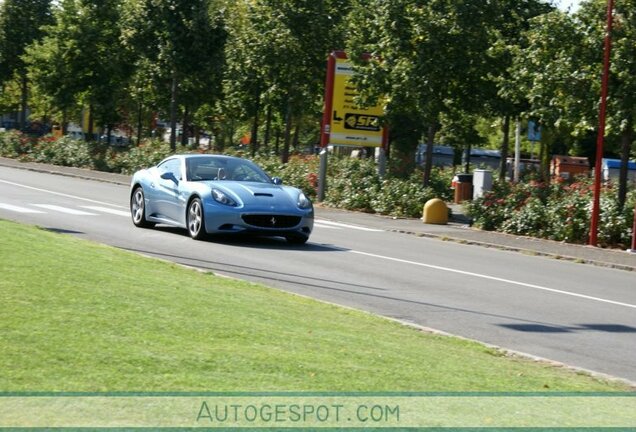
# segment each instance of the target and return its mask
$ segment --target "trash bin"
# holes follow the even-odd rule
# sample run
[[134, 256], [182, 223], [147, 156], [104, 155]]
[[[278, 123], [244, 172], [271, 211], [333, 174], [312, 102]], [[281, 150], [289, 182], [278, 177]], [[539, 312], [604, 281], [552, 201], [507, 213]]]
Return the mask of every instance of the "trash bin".
[[472, 183], [473, 175], [471, 174], [457, 174], [455, 183], [454, 203], [458, 204], [466, 200], [472, 199], [473, 191], [473, 187]]

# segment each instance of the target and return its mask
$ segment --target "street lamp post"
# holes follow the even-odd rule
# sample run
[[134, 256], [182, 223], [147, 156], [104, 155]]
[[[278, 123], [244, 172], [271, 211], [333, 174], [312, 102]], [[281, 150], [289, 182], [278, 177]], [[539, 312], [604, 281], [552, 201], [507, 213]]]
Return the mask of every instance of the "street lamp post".
[[599, 112], [599, 126], [597, 140], [593, 205], [590, 229], [589, 245], [593, 246], [597, 246], [598, 242], [598, 224], [600, 209], [600, 200], [601, 178], [602, 174], [601, 169], [605, 131], [607, 102], [608, 86], [610, 67], [611, 38], [613, 19], [613, 12], [614, 0], [607, 0], [607, 19], [604, 49], [604, 62], [602, 80], [600, 109]]

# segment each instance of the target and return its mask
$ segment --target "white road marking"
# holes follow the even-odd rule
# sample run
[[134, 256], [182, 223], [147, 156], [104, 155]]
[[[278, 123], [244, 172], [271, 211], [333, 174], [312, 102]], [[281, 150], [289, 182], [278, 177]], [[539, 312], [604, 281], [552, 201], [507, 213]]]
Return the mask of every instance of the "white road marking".
[[97, 206], [80, 206], [83, 208], [95, 211], [111, 214], [126, 217], [131, 217], [131, 216], [130, 212], [103, 207]]
[[319, 227], [324, 229], [328, 229], [341, 230], [342, 228], [340, 227], [332, 226], [324, 224], [318, 221], [315, 221], [314, 226], [315, 227]]
[[62, 193], [40, 188], [25, 185], [0, 179], [0, 183], [3, 183], [23, 188], [37, 191], [44, 192], [48, 194], [56, 195], [88, 202], [104, 205], [111, 207], [120, 208], [126, 208], [128, 207], [113, 204], [96, 200], [90, 199], [68, 194]]
[[32, 209], [3, 203], [0, 203], [0, 208], [3, 209], [20, 213], [39, 214], [37, 213], [41, 214], [45, 212], [37, 210]]
[[[511, 284], [558, 294], [581, 298], [593, 301], [636, 309], [636, 305], [567, 291], [501, 278], [439, 266], [427, 264], [385, 256], [352, 250], [346, 250], [351, 253], [397, 262], [444, 271]], [[3, 183], [47, 193], [105, 205], [112, 207], [125, 208], [126, 207], [113, 204], [48, 190], [24, 185], [0, 179], [0, 183]], [[381, 232], [384, 230], [373, 229], [346, 224], [323, 220], [316, 220], [317, 224], [325, 229], [328, 226], [348, 228], [373, 232]], [[96, 214], [49, 205], [35, 205], [42, 208], [46, 208], [71, 214], [84, 215], [94, 215]], [[0, 208], [25, 213], [43, 213], [38, 211], [5, 204], [0, 204]]]
[[324, 220], [321, 219], [316, 221], [318, 224], [334, 226], [335, 227], [347, 228], [352, 229], [363, 231], [372, 232], [382, 232], [385, 230], [368, 228], [359, 226], [335, 222]]
[[533, 289], [550, 292], [558, 294], [570, 296], [598, 302], [636, 309], [636, 305], [582, 294], [521, 282], [492, 276], [439, 266], [401, 259], [353, 250], [345, 250], [351, 253], [385, 260], [423, 267], [484, 279], [511, 284]]
[[82, 216], [97, 216], [97, 214], [78, 210], [59, 206], [55, 205], [43, 204], [33, 204], [34, 206], [50, 210], [67, 214]]

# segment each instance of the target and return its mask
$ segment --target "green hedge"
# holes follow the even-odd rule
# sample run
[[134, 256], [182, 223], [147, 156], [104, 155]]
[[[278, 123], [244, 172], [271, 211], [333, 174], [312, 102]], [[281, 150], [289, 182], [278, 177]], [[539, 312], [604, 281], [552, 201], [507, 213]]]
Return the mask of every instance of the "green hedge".
[[[496, 182], [493, 191], [467, 204], [468, 214], [474, 219], [474, 225], [482, 229], [531, 236], [575, 243], [585, 243], [589, 236], [592, 195], [592, 185], [590, 179], [578, 179], [573, 183], [541, 183], [532, 181], [518, 184]], [[446, 201], [452, 201], [451, 179], [454, 173], [448, 169], [433, 168], [429, 188], [422, 187], [422, 171], [416, 170], [407, 180], [389, 175], [380, 180], [374, 159], [361, 159], [331, 155], [329, 159], [325, 204], [333, 207], [400, 217], [421, 217], [423, 206], [429, 199], [438, 197]], [[56, 139], [50, 136], [37, 139], [13, 131], [0, 134], [0, 155], [23, 160], [131, 174], [139, 169], [154, 165], [172, 153], [167, 143], [156, 141], [145, 141], [142, 145], [125, 149], [68, 138]], [[623, 247], [630, 242], [636, 191], [629, 192], [627, 205], [619, 210], [616, 190], [610, 185], [603, 189], [598, 237], [600, 244]], [[284, 183], [298, 187], [313, 199], [317, 196], [319, 163], [318, 157], [313, 155], [292, 155], [287, 164], [282, 164], [276, 154], [261, 153], [252, 158], [272, 176], [282, 177]], [[250, 158], [247, 153], [229, 150], [232, 154]], [[177, 153], [191, 152], [191, 149], [179, 147]]]
[[[508, 183], [497, 183], [492, 191], [466, 205], [469, 214], [473, 219], [475, 226], [483, 229], [582, 244], [589, 240], [593, 194], [593, 183], [591, 179], [579, 178], [574, 183], [545, 183], [535, 182], [514, 184]], [[636, 202], [636, 191], [632, 190], [628, 195], [628, 200], [623, 209], [619, 208], [616, 189], [611, 183], [602, 188], [600, 200], [600, 216], [598, 238], [600, 245], [626, 247], [631, 241], [634, 206]]]

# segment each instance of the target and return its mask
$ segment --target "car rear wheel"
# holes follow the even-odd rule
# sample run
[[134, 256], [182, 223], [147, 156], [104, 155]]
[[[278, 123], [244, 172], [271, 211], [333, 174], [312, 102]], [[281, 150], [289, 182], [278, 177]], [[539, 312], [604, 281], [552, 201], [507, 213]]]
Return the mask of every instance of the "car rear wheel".
[[143, 228], [152, 228], [155, 224], [146, 220], [145, 198], [142, 187], [139, 186], [133, 191], [130, 204], [132, 220], [135, 226]]
[[204, 239], [207, 237], [205, 229], [205, 225], [202, 202], [199, 198], [194, 198], [190, 203], [188, 207], [187, 214], [187, 225], [188, 231], [190, 235], [193, 239], [200, 240]]

